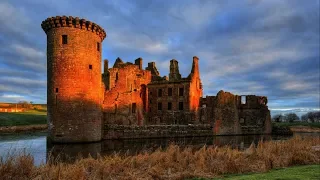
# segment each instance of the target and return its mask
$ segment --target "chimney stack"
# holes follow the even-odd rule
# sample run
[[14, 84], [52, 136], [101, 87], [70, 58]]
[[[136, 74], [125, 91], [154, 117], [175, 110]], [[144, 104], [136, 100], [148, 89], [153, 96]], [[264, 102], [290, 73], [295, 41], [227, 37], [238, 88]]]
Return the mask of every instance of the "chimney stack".
[[199, 59], [197, 56], [194, 56], [193, 59], [193, 61], [191, 73], [194, 74], [199, 74], [199, 67], [198, 63]]
[[180, 80], [181, 78], [181, 73], [180, 75], [179, 70], [178, 61], [174, 59], [173, 58], [170, 62], [170, 70], [169, 77], [169, 81], [174, 80]]
[[135, 60], [135, 65], [138, 65], [139, 69], [142, 70], [142, 67], [143, 59], [140, 57]]
[[108, 69], [108, 60], [106, 58], [104, 61], [104, 73], [107, 73]]

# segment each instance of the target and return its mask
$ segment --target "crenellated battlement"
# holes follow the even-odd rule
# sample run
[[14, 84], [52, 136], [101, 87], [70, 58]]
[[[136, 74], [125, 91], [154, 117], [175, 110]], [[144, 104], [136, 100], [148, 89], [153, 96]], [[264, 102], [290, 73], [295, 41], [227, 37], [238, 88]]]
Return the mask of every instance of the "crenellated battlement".
[[41, 26], [43, 30], [47, 33], [50, 29], [55, 28], [66, 27], [77, 28], [85, 30], [90, 31], [97, 34], [103, 41], [106, 36], [106, 34], [105, 30], [98, 25], [90, 21], [88, 21], [84, 19], [80, 19], [79, 17], [65, 16], [55, 16], [57, 17], [52, 17], [48, 18], [42, 22]]

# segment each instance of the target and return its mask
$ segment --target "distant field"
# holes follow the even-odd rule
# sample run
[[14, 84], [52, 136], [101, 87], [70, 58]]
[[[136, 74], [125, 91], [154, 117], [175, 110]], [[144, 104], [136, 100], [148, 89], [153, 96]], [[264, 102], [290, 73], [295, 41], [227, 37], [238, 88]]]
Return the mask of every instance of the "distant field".
[[276, 126], [284, 127], [297, 126], [304, 126], [315, 127], [320, 128], [320, 122], [313, 123], [303, 122], [291, 122], [293, 123], [285, 122], [279, 122], [275, 123], [274, 121], [273, 125]]
[[0, 112], [0, 126], [18, 126], [25, 125], [46, 124], [47, 122], [47, 112], [44, 110], [29, 110], [31, 111], [12, 113]]

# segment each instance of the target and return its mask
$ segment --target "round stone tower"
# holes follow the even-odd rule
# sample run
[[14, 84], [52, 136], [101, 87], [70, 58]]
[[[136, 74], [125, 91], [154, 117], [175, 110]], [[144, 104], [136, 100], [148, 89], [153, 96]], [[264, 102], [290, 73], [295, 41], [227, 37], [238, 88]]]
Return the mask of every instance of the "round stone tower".
[[47, 103], [48, 113], [49, 139], [53, 142], [87, 142], [100, 141], [102, 137], [102, 114], [101, 107], [102, 97], [101, 62], [102, 42], [106, 36], [106, 32], [101, 27], [96, 24], [77, 17], [56, 16], [49, 18], [42, 22], [41, 26], [47, 35]]

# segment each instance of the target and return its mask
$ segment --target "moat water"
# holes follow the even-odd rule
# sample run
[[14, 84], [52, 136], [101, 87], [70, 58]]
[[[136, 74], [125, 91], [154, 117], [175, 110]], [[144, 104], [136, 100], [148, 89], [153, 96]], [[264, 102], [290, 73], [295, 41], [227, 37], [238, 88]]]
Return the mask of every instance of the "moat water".
[[38, 165], [42, 163], [46, 163], [49, 157], [57, 158], [63, 161], [73, 161], [77, 156], [86, 157], [90, 154], [92, 157], [96, 157], [98, 154], [103, 155], [110, 155], [116, 153], [132, 155], [145, 151], [153, 151], [159, 148], [166, 148], [169, 144], [173, 143], [182, 147], [189, 146], [193, 148], [200, 148], [205, 145], [210, 146], [230, 146], [234, 148], [244, 149], [249, 147], [253, 143], [257, 144], [261, 140], [268, 141], [283, 140], [291, 138], [294, 136], [311, 136], [320, 137], [320, 133], [296, 133], [292, 136], [282, 136], [260, 135], [236, 136], [220, 136], [208, 137], [186, 138], [170, 138], [148, 139], [120, 140], [107, 140], [97, 143], [75, 144], [57, 144], [53, 145], [47, 142], [46, 133], [32, 133], [28, 134], [12, 134], [0, 135], [0, 157], [6, 158], [10, 155], [12, 156], [23, 153], [31, 154], [34, 158], [35, 164]]

